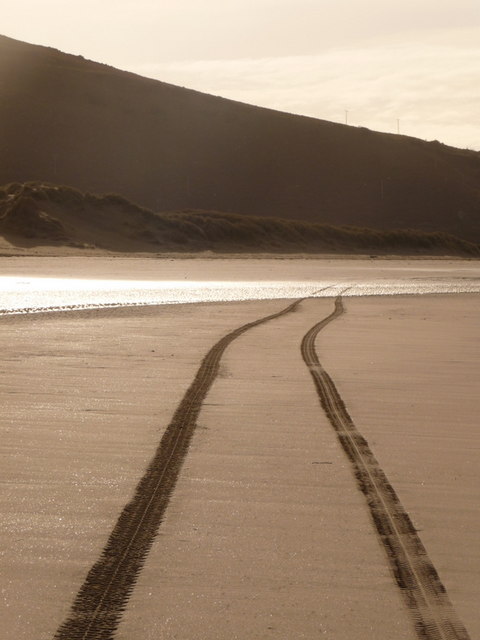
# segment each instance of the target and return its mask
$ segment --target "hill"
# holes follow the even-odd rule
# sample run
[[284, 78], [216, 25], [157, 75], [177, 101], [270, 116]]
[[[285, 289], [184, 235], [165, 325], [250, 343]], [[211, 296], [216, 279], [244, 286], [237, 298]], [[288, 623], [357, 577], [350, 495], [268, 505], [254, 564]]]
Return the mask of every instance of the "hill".
[[84, 191], [100, 193], [114, 192], [153, 210], [203, 209], [253, 216], [271, 216], [303, 221], [384, 229], [405, 228], [448, 232], [468, 240], [480, 241], [480, 154], [404, 136], [391, 135], [246, 105], [141, 77], [51, 49], [0, 37], [0, 183], [38, 181], [69, 185]]
[[103, 249], [116, 252], [189, 252], [210, 251], [226, 253], [254, 252], [309, 253], [410, 254], [480, 257], [480, 245], [469, 243], [443, 233], [429, 233], [407, 230], [385, 231], [348, 227], [341, 227], [281, 219], [192, 210], [156, 213], [136, 205], [117, 195], [99, 196], [81, 192], [72, 188], [40, 183], [12, 184], [0, 188], [0, 235], [17, 247], [68, 246], [82, 250]]

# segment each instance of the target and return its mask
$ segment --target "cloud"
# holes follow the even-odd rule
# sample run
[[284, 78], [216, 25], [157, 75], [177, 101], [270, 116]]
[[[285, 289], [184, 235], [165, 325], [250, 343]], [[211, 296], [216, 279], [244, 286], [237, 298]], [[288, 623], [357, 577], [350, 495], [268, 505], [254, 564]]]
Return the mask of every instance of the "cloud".
[[464, 38], [460, 45], [452, 39], [445, 45], [440, 37], [424, 43], [414, 42], [332, 50], [314, 55], [228, 60], [215, 60], [139, 65], [129, 68], [134, 72], [168, 82], [244, 102], [343, 123], [348, 109], [348, 124], [396, 133], [399, 119], [401, 133], [427, 139], [437, 139], [448, 144], [480, 150], [480, 131], [477, 123], [480, 110], [480, 46], [471, 38]]

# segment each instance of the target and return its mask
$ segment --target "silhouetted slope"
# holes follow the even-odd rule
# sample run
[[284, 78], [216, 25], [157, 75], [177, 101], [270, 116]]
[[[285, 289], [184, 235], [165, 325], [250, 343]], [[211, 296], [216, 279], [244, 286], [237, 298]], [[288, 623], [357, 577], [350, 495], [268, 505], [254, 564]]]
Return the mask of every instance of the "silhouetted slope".
[[245, 105], [141, 77], [53, 50], [0, 37], [0, 182], [39, 180], [71, 185], [91, 192], [117, 192], [154, 210], [193, 208], [339, 224], [351, 224], [385, 229], [403, 227], [449, 232], [470, 240], [480, 240], [480, 154], [403, 136], [394, 136]]
[[192, 210], [155, 213], [136, 205], [117, 195], [98, 196], [84, 193], [72, 188], [38, 183], [19, 184], [15, 183], [0, 188], [0, 233], [15, 246], [68, 245], [81, 249], [94, 247], [120, 252], [156, 252], [160, 251], [193, 252], [209, 250], [220, 252], [240, 252], [355, 253], [449, 255], [480, 257], [480, 245], [476, 245], [442, 233], [429, 233], [407, 230], [382, 231], [350, 227], [340, 227], [291, 220]]

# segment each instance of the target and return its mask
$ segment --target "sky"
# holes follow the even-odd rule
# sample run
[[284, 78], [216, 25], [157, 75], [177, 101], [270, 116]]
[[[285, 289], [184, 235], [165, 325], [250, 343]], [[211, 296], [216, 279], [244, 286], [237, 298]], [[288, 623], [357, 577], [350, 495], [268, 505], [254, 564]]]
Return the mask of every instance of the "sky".
[[375, 130], [408, 135], [480, 151], [480, 0], [82, 0], [0, 0], [2, 34], [31, 43], [49, 46], [166, 82], [257, 105]]

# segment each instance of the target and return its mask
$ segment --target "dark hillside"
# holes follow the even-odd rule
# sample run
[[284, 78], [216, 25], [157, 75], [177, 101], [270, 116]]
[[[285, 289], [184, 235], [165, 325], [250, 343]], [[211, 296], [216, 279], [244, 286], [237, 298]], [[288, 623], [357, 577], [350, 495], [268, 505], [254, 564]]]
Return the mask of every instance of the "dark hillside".
[[0, 184], [37, 180], [69, 185], [90, 192], [116, 192], [153, 210], [201, 209], [260, 216], [272, 216], [337, 225], [345, 224], [385, 229], [404, 227], [452, 233], [468, 240], [480, 241], [480, 154], [402, 136], [394, 136], [245, 105], [144, 78], [54, 50], [0, 37]]

